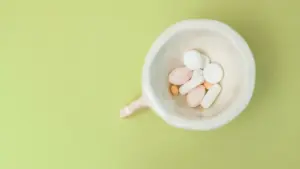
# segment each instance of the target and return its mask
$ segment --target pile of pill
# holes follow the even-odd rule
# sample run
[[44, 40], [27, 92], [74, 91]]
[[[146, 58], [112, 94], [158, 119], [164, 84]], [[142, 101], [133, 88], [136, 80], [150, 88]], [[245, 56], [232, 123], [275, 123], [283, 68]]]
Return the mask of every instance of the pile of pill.
[[190, 50], [186, 52], [185, 51], [183, 61], [184, 66], [182, 67], [176, 68], [170, 72], [168, 79], [170, 84], [170, 91], [173, 96], [183, 95], [186, 96], [186, 100], [189, 107], [195, 107], [200, 106], [203, 108], [209, 108], [214, 102], [218, 96], [221, 91], [221, 87], [219, 83], [222, 79], [224, 74], [222, 66], [219, 63], [211, 62], [209, 57], [203, 54], [196, 50]]

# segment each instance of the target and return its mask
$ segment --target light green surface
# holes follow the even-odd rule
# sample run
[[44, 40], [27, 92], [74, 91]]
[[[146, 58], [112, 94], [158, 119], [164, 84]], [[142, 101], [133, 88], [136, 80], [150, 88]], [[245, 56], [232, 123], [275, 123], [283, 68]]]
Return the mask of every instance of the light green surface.
[[[0, 169], [194, 169], [198, 168], [209, 169], [242, 169], [265, 168], [280, 169], [285, 168], [298, 169], [300, 152], [299, 75], [300, 70], [299, 57], [300, 3], [295, 0], [245, 0], [133, 0], [106, 1], [102, 0], [71, 1], [67, 0], [39, 1], [35, 0], [0, 0], [0, 7]], [[127, 120], [119, 119], [119, 109], [140, 94], [141, 69], [143, 64], [144, 57], [155, 38], [167, 27], [177, 21], [190, 18], [208, 18], [220, 20], [227, 23], [237, 30], [248, 42], [255, 55], [257, 67], [257, 86], [253, 100], [247, 110], [233, 122], [223, 128], [210, 132], [191, 132], [173, 128], [167, 125], [150, 111], [146, 111]]]

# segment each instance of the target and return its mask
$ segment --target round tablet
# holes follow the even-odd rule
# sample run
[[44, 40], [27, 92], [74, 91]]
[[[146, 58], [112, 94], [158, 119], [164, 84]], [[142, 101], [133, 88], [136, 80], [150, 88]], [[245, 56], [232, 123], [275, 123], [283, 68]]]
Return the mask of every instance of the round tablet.
[[224, 72], [223, 74], [223, 70], [221, 66], [222, 65], [220, 65], [216, 63], [210, 63], [212, 64], [208, 64], [205, 68], [203, 72], [203, 74], [205, 81], [210, 82], [208, 83], [214, 84], [218, 83], [222, 80], [223, 76]]
[[190, 50], [184, 53], [184, 65], [188, 68], [192, 70], [194, 70], [198, 69], [203, 68], [204, 64], [204, 60], [200, 53], [196, 50]]
[[201, 54], [202, 57], [204, 61], [203, 64], [203, 68], [204, 68], [208, 65], [210, 64], [210, 58], [206, 55]]

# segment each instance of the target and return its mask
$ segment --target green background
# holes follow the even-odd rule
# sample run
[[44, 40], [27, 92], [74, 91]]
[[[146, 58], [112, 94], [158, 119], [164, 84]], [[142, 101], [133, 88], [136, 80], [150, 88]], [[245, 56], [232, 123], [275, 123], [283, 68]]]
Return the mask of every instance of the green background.
[[[300, 168], [299, 158], [300, 154], [299, 91], [300, 82], [299, 49], [300, 12], [298, 8], [300, 4], [297, 0], [154, 0], [88, 0], [82, 1], [60, 0], [43, 1], [39, 0], [0, 0], [0, 169], [172, 169], [192, 169], [196, 168], [215, 169], [227, 168], [234, 169], [273, 168], [271, 169]], [[173, 128], [167, 125], [151, 111], [144, 111], [127, 120], [119, 119], [119, 109], [140, 95], [141, 87], [141, 73], [144, 57], [156, 37], [167, 27], [175, 22], [190, 18], [208, 18], [223, 21], [238, 31], [247, 41], [255, 56], [257, 67], [257, 83], [253, 99], [245, 112], [230, 124], [217, 130], [206, 132], [194, 132]]]

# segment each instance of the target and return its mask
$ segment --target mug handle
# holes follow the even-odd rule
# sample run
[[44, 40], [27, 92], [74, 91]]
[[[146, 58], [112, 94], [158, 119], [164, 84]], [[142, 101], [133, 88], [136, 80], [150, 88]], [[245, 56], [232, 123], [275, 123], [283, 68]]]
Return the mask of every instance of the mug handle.
[[136, 111], [142, 108], [149, 107], [149, 105], [145, 98], [143, 97], [145, 96], [141, 96], [140, 98], [134, 101], [127, 106], [122, 109], [121, 109], [120, 113], [120, 117], [123, 118], [125, 118], [131, 115]]

